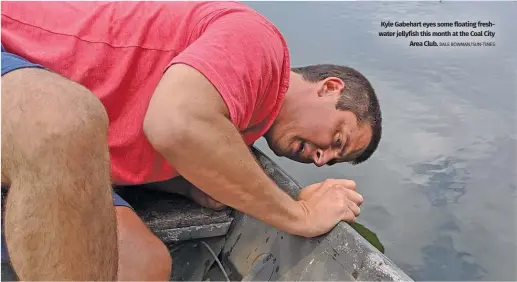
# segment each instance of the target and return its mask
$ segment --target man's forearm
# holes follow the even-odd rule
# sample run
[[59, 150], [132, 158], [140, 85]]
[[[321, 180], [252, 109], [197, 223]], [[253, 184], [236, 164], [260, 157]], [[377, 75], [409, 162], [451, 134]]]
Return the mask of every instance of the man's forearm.
[[161, 148], [161, 152], [183, 177], [215, 199], [240, 211], [246, 213], [287, 232], [295, 234], [299, 232], [299, 228], [303, 223], [305, 215], [303, 207], [277, 186], [263, 171], [257, 163], [235, 128], [223, 115], [209, 120], [201, 118], [197, 119], [191, 119], [188, 126], [183, 127], [175, 134], [181, 137], [165, 148]]

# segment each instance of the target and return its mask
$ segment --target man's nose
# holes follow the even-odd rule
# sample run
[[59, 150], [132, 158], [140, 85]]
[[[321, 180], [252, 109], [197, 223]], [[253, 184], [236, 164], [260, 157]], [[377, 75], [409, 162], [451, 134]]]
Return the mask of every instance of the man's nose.
[[313, 160], [314, 164], [318, 167], [320, 167], [324, 165], [332, 159], [332, 152], [329, 150], [316, 149], [313, 154]]

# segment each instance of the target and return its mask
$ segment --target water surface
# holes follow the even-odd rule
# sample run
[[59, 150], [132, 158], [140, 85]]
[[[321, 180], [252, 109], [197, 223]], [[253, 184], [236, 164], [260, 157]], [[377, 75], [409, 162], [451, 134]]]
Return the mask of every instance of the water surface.
[[[365, 201], [359, 221], [376, 233], [384, 245], [387, 255], [415, 280], [516, 280], [516, 259], [517, 141], [516, 118], [517, 39], [515, 35], [517, 3], [513, 2], [417, 2], [248, 2], [248, 4], [269, 18], [281, 31], [287, 39], [291, 52], [293, 66], [317, 63], [337, 63], [351, 66], [363, 72], [373, 84], [379, 96], [384, 117], [384, 136], [378, 151], [367, 163], [357, 166], [343, 164], [321, 169], [275, 157], [262, 139], [256, 144], [295, 177], [303, 186], [329, 178], [348, 178], [356, 181]], [[491, 29], [496, 32], [496, 47], [458, 48], [409, 48], [407, 40], [379, 37], [380, 20], [404, 21], [492, 21], [497, 25]]]

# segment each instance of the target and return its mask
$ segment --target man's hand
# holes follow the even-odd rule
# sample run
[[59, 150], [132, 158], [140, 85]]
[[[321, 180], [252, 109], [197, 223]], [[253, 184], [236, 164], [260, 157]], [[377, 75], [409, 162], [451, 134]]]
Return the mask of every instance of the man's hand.
[[337, 225], [340, 221], [354, 222], [361, 212], [359, 207], [363, 201], [363, 197], [355, 191], [356, 185], [354, 181], [348, 180], [329, 179], [323, 182], [310, 185], [305, 188], [299, 193], [298, 198], [299, 203], [306, 209], [306, 230], [298, 232], [301, 236], [310, 237], [318, 236], [328, 232]]

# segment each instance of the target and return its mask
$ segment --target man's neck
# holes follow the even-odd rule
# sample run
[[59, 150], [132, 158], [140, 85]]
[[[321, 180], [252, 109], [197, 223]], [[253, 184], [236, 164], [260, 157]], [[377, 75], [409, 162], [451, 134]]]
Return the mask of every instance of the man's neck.
[[308, 98], [307, 95], [309, 95], [310, 83], [305, 80], [302, 75], [291, 71], [290, 80], [290, 84], [288, 89], [285, 95], [283, 106], [280, 112], [279, 116], [284, 115], [287, 113], [292, 113], [293, 111], [297, 111], [298, 108], [303, 107], [304, 101]]
[[295, 72], [291, 71], [289, 87], [286, 93], [286, 99], [301, 99], [300, 95], [302, 95], [306, 87], [308, 82], [304, 80], [303, 76]]

